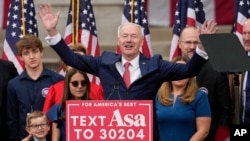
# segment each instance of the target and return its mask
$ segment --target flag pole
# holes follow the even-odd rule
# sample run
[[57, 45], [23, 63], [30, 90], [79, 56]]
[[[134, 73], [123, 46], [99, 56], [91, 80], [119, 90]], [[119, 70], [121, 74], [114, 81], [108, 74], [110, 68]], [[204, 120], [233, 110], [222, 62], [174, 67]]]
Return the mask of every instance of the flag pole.
[[25, 28], [26, 30], [25, 25], [25, 21], [24, 8], [24, 0], [21, 0], [22, 10], [21, 9], [22, 16], [22, 20], [21, 18], [22, 24], [22, 29], [23, 27], [22, 32], [23, 37], [26, 33], [26, 32]]
[[79, 24], [79, 17], [80, 19], [79, 14], [80, 8], [79, 10], [80, 6], [80, 0], [77, 0], [77, 4], [76, 15], [77, 19], [76, 17], [76, 23], [74, 27], [75, 27], [75, 33], [76, 31], [75, 36], [75, 43], [78, 43], [78, 36], [79, 30], [78, 32], [79, 26], [78, 28]]
[[72, 5], [71, 9], [72, 7], [72, 46], [74, 46], [75, 42], [75, 35], [74, 37], [75, 33], [75, 28], [74, 30], [75, 22], [75, 0], [71, 0], [72, 4], [71, 7]]
[[134, 22], [134, 0], [131, 0], [131, 13], [130, 22]]

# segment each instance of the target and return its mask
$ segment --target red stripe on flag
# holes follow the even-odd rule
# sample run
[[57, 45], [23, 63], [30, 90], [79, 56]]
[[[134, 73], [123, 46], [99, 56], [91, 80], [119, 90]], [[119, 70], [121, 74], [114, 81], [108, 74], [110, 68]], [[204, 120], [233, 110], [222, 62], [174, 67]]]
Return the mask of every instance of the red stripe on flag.
[[151, 54], [148, 47], [148, 42], [144, 36], [143, 45], [144, 46], [146, 47], [142, 47], [142, 53], [147, 57], [151, 57], [150, 54]]
[[24, 61], [22, 61], [21, 57], [16, 55], [16, 57], [19, 63], [22, 67], [24, 69], [25, 68], [25, 64]]
[[193, 18], [187, 17], [187, 21], [186, 25], [193, 26], [197, 25], [196, 24], [196, 20]]
[[2, 59], [4, 60], [8, 60], [6, 55], [4, 51], [2, 53]]
[[93, 50], [92, 39], [92, 35], [90, 34], [88, 41], [88, 48], [87, 49], [89, 54], [91, 54], [92, 50]]
[[170, 13], [171, 13], [170, 17], [170, 19], [171, 17], [170, 22], [171, 27], [175, 22], [175, 16], [176, 6], [177, 0], [171, 0], [170, 4], [171, 2]]
[[243, 28], [243, 26], [239, 23], [237, 23], [236, 25], [237, 33], [238, 31], [241, 35], [242, 34]]
[[97, 42], [95, 51], [94, 56], [100, 56], [100, 50], [99, 43]]
[[179, 47], [180, 46], [177, 46], [176, 50], [175, 50], [171, 59], [172, 59], [176, 57], [181, 56], [181, 51]]
[[70, 44], [72, 40], [72, 34], [69, 35], [64, 38], [64, 39], [67, 44]]
[[116, 52], [117, 54], [121, 54], [121, 50], [119, 45], [117, 45], [116, 48]]

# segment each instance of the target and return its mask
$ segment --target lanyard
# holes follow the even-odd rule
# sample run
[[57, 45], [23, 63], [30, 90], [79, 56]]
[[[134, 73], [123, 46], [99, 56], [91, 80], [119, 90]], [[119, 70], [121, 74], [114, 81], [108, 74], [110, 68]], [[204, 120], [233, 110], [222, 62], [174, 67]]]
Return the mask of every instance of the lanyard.
[[[37, 80], [39, 79], [35, 80], [35, 82], [38, 81], [38, 85], [37, 85], [32, 86], [31, 84], [31, 87], [28, 87], [28, 83], [27, 85], [28, 81], [26, 84], [26, 90], [29, 98], [30, 106], [30, 112], [33, 112], [33, 106], [36, 98], [38, 94], [39, 89], [41, 84], [41, 80]], [[32, 97], [32, 92], [30, 92], [30, 89], [33, 87], [35, 90], [34, 92], [36, 93], [34, 94], [33, 95]]]

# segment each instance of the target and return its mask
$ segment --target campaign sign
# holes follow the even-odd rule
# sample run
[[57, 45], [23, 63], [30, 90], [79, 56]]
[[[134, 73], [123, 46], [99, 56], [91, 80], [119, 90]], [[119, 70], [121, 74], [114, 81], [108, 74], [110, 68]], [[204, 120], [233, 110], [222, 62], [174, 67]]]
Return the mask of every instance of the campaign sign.
[[152, 141], [153, 139], [152, 135], [153, 123], [153, 117], [152, 100], [99, 100], [84, 100], [80, 101], [76, 100], [66, 101], [66, 135], [67, 141], [97, 141], [120, 140], [127, 141], [131, 140], [136, 141]]

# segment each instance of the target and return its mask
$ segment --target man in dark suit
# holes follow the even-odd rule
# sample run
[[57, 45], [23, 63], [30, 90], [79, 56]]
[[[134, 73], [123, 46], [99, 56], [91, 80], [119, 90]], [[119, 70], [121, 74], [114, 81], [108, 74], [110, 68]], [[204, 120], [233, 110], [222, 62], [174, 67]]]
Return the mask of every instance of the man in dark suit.
[[[242, 86], [242, 116], [242, 123], [245, 125], [250, 125], [250, 90], [249, 75], [250, 71], [246, 71], [243, 75], [242, 74], [243, 78], [241, 82]], [[244, 50], [245, 50], [248, 56], [250, 56], [250, 19], [248, 19], [244, 22], [242, 32], [242, 38]]]
[[8, 81], [18, 75], [17, 71], [13, 63], [8, 61], [3, 61], [5, 60], [0, 59], [0, 127], [1, 139], [7, 141], [8, 139], [7, 118], [6, 120], [7, 116], [7, 89]]
[[[129, 23], [119, 26], [118, 31], [118, 44], [120, 47], [122, 54], [117, 54], [108, 52], [104, 52], [100, 57], [86, 56], [88, 55], [83, 56], [72, 52], [61, 37], [56, 28], [59, 18], [59, 13], [55, 14], [51, 5], [49, 4], [42, 4], [38, 13], [43, 25], [48, 32], [49, 36], [45, 38], [47, 41], [59, 55], [64, 62], [69, 65], [80, 70], [90, 73], [99, 77], [103, 86], [104, 94], [104, 99], [143, 100], [152, 100], [154, 99], [159, 88], [163, 82], [181, 79], [194, 76], [198, 73], [201, 67], [206, 61], [208, 58], [206, 53], [202, 47], [197, 48], [193, 58], [186, 64], [177, 64], [162, 60], [161, 55], [156, 55], [151, 58], [147, 58], [140, 53], [140, 47], [142, 46], [144, 37], [142, 28], [138, 25], [134, 23]], [[130, 62], [129, 71], [130, 69], [130, 87], [126, 86], [122, 76], [123, 76], [125, 70], [124, 65], [126, 62]], [[211, 25], [205, 26], [202, 30], [205, 32], [213, 29], [215, 26], [214, 22], [210, 22]]]
[[[229, 126], [232, 122], [232, 112], [230, 94], [229, 84], [227, 74], [218, 72], [214, 69], [210, 61], [207, 61], [203, 66], [200, 71], [196, 78], [199, 87], [202, 87], [207, 90], [208, 94], [209, 102], [211, 110], [212, 116], [212, 120], [209, 134], [205, 140], [208, 141], [214, 141], [216, 137], [216, 132], [217, 130], [220, 135], [218, 137], [225, 133], [226, 131], [229, 136]], [[198, 36], [200, 36], [196, 27], [187, 27], [183, 29], [181, 33], [179, 42], [179, 46], [182, 52], [182, 55], [191, 58], [194, 54], [196, 47], [200, 44]]]
[[[66, 64], [75, 68], [99, 77], [104, 91], [104, 100], [154, 100], [158, 90], [162, 83], [166, 81], [171, 81], [195, 76], [199, 71], [202, 65], [207, 61], [208, 57], [202, 46], [196, 49], [196, 52], [190, 61], [186, 64], [182, 64], [172, 63], [168, 61], [164, 61], [160, 55], [156, 55], [151, 58], [146, 57], [140, 53], [140, 47], [142, 47], [144, 35], [143, 30], [140, 25], [133, 23], [127, 23], [119, 26], [118, 31], [118, 44], [122, 54], [117, 54], [109, 52], [104, 52], [100, 57], [96, 57], [85, 55], [83, 56], [72, 52], [61, 37], [56, 28], [59, 18], [59, 13], [53, 13], [53, 9], [50, 4], [42, 4], [38, 13], [42, 23], [49, 35], [46, 40], [49, 44], [59, 55]], [[212, 21], [209, 25], [203, 27], [201, 32], [206, 33], [216, 28], [216, 24]], [[128, 70], [130, 75], [128, 83], [124, 84], [128, 80], [123, 78], [127, 71], [127, 67], [123, 66], [129, 62]]]

